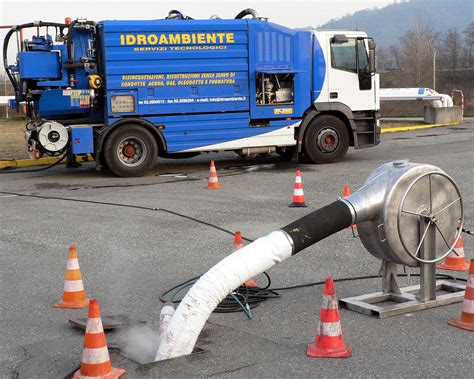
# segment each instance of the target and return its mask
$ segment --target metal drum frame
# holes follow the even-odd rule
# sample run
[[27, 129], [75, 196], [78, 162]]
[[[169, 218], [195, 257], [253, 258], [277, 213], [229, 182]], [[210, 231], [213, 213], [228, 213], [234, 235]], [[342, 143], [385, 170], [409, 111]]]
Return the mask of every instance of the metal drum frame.
[[[444, 258], [453, 250], [456, 243], [461, 236], [464, 216], [461, 196], [458, 188], [454, 181], [447, 175], [441, 172], [429, 172], [421, 175], [412, 182], [403, 196], [398, 211], [398, 230], [399, 236], [406, 253], [420, 263], [420, 284], [399, 289], [397, 278], [397, 263], [384, 260], [381, 267], [382, 291], [374, 293], [343, 299], [339, 302], [342, 307], [361, 313], [380, 318], [384, 318], [450, 304], [463, 301], [465, 288], [463, 284], [446, 280], [436, 280], [435, 264]], [[443, 180], [449, 181], [457, 193], [456, 199], [438, 209], [433, 209], [432, 176], [438, 176]], [[425, 177], [428, 177], [429, 185], [429, 204], [416, 210], [409, 210], [404, 208], [408, 196], [415, 185]], [[460, 211], [454, 237], [450, 243], [438, 225], [442, 214], [459, 202]], [[404, 217], [416, 217], [418, 222], [419, 242], [415, 251], [411, 250], [406, 244], [401, 232], [400, 221]], [[439, 237], [448, 249], [441, 254], [437, 254], [436, 242]]]

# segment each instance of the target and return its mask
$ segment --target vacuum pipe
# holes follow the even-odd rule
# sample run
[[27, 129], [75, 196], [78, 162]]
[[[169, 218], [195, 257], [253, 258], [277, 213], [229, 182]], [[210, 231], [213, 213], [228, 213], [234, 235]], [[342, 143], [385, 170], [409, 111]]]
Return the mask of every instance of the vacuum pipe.
[[257, 240], [227, 257], [214, 266], [197, 281], [181, 302], [169, 324], [158, 350], [155, 361], [172, 358], [192, 353], [195, 344], [200, 333], [211, 313], [224, 298], [236, 288], [246, 281], [288, 258], [309, 246], [351, 225], [354, 221], [354, 211], [350, 203], [343, 200], [339, 200], [323, 208], [317, 210], [292, 223]]

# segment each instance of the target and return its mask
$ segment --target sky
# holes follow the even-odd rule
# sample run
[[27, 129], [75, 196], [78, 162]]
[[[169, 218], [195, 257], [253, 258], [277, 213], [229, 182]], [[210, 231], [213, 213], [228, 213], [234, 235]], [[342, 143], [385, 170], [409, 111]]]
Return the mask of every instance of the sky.
[[[176, 0], [172, 1], [152, 0], [122, 1], [118, 0], [72, 1], [62, 0], [42, 1], [0, 0], [0, 25], [20, 24], [39, 20], [44, 21], [63, 22], [65, 17], [77, 18], [82, 17], [95, 21], [110, 19], [160, 19], [165, 17], [170, 9], [176, 9], [187, 15], [197, 19], [206, 19], [213, 15], [218, 15], [222, 18], [233, 18], [242, 10], [246, 8], [254, 8], [262, 17], [269, 17], [270, 21], [290, 27], [318, 26], [332, 19], [356, 12], [362, 9], [384, 6], [394, 1], [390, 0], [290, 0], [283, 1], [277, 0], [241, 0], [237, 1], [231, 0], [212, 1], [208, 0]], [[2, 46], [5, 32], [0, 29], [0, 46]], [[10, 53], [11, 59], [14, 57], [14, 53]]]
[[61, 22], [66, 16], [74, 18], [83, 17], [96, 21], [107, 19], [154, 19], [165, 18], [169, 9], [176, 9], [194, 18], [208, 18], [215, 13], [222, 18], [233, 18], [237, 13], [246, 8], [254, 8], [261, 16], [269, 17], [272, 22], [280, 23], [289, 27], [317, 26], [333, 18], [342, 16], [365, 8], [382, 7], [393, 1], [389, 0], [284, 0], [241, 0], [237, 1], [231, 0], [212, 1], [206, 0], [176, 0], [172, 1], [154, 0], [122, 1], [118, 0], [74, 1], [61, 0], [63, 1], [42, 1], [0, 0], [0, 24], [18, 24], [36, 20]]

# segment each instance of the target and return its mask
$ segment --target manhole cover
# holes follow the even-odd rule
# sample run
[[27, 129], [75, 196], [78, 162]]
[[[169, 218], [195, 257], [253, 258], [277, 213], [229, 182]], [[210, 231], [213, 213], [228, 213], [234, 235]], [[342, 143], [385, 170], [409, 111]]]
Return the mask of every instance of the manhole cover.
[[[140, 320], [136, 320], [132, 319], [127, 316], [123, 315], [115, 315], [113, 316], [102, 316], [102, 322], [104, 330], [111, 330], [137, 324], [145, 324], [147, 321]], [[77, 319], [68, 319], [68, 322], [74, 326], [85, 330], [87, 322], [87, 318], [79, 318]]]

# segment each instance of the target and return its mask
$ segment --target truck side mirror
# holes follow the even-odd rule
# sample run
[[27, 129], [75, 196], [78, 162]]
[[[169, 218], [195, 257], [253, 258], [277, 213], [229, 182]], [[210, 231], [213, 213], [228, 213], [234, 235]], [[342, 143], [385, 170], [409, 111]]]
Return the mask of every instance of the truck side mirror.
[[376, 52], [372, 49], [370, 49], [369, 52], [369, 72], [371, 73], [375, 73], [376, 71], [375, 53]]

